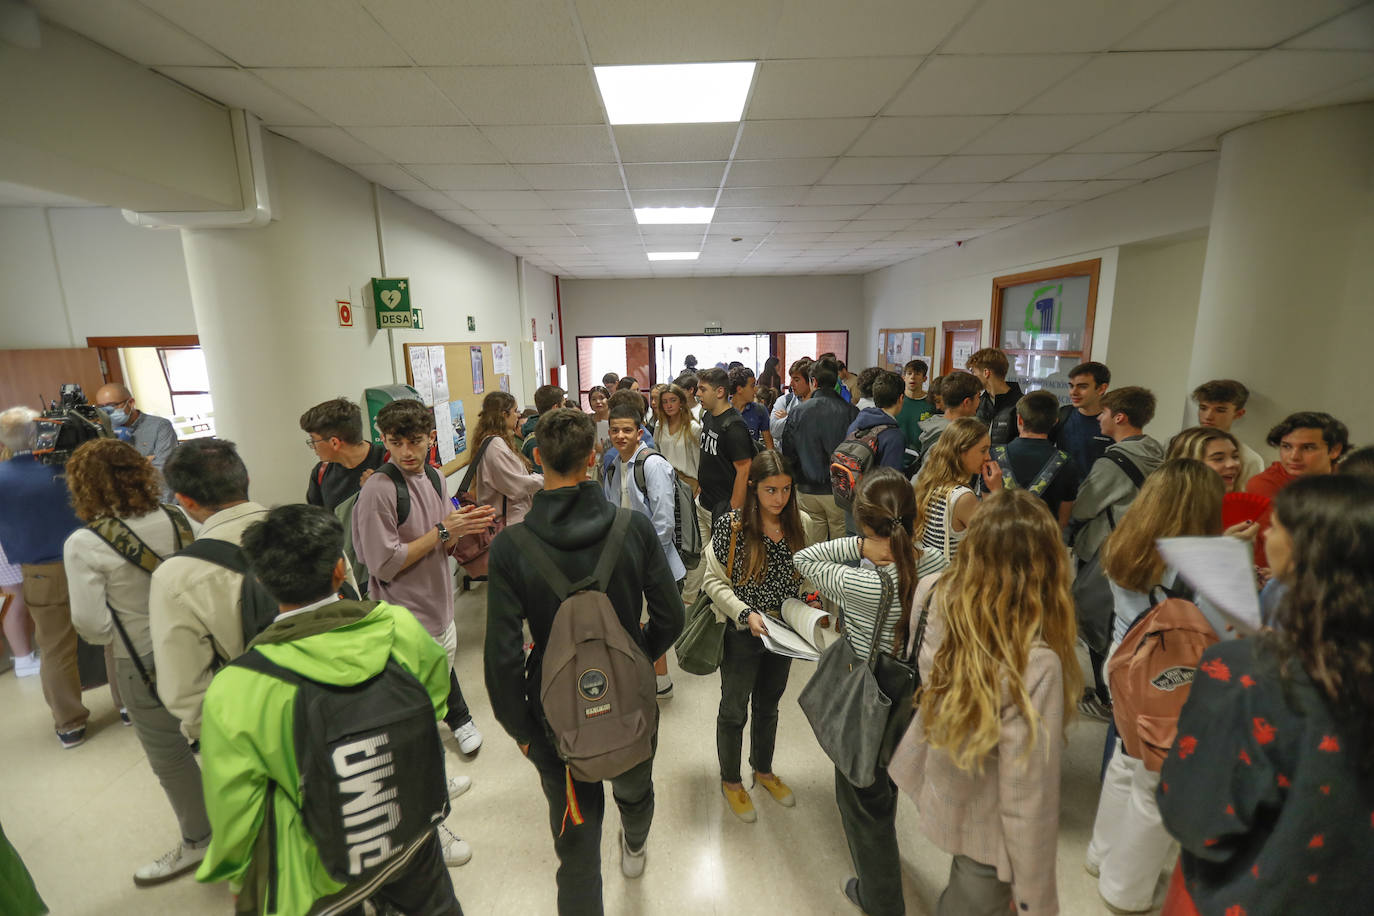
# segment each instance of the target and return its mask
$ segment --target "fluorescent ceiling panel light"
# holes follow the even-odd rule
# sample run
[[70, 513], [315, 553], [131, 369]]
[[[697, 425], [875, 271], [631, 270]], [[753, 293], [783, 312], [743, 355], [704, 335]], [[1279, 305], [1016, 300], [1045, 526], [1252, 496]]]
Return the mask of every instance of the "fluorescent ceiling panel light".
[[647, 254], [649, 261], [685, 261], [698, 260], [700, 252], [648, 252]]
[[682, 123], [735, 122], [740, 120], [752, 81], [755, 62], [735, 62], [657, 65], [599, 66], [594, 69], [611, 125]]
[[715, 207], [641, 207], [634, 210], [637, 222], [642, 225], [661, 224], [707, 224], [711, 222]]

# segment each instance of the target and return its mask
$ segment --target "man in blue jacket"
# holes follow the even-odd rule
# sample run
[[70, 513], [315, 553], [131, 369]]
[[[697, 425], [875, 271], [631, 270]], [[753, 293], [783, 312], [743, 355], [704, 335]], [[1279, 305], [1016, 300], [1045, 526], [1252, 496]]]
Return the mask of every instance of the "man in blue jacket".
[[876, 443], [875, 466], [888, 466], [900, 471], [904, 468], [906, 444], [905, 435], [895, 419], [902, 408], [904, 381], [894, 372], [884, 370], [874, 380], [871, 387], [872, 396], [876, 406], [864, 408], [849, 426], [846, 436], [851, 437], [876, 427], [889, 427], [877, 434]]

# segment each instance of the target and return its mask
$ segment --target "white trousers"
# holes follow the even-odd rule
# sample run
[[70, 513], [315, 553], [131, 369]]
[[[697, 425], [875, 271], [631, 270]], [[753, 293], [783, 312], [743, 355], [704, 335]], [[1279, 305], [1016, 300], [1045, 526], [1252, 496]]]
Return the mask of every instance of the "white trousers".
[[445, 649], [448, 658], [450, 671], [452, 671], [456, 665], [456, 653], [457, 649], [456, 628], [455, 622], [451, 620], [444, 631], [436, 641]]
[[1162, 824], [1155, 793], [1161, 774], [1147, 770], [1142, 761], [1126, 754], [1118, 740], [1104, 778], [1091, 841], [1086, 856], [1088, 864], [1099, 868], [1099, 892], [1111, 904], [1125, 910], [1147, 910], [1152, 906], [1161, 872], [1172, 865], [1178, 854], [1177, 845]]

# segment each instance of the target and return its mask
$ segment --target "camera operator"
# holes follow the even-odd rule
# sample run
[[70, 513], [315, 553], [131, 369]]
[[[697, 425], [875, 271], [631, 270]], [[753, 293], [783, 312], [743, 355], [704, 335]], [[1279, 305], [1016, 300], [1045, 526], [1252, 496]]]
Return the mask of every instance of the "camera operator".
[[94, 400], [95, 405], [105, 411], [114, 427], [123, 427], [129, 430], [132, 436], [132, 443], [141, 455], [150, 459], [153, 466], [161, 472], [178, 442], [172, 423], [167, 419], [142, 412], [136, 408], [133, 395], [127, 387], [119, 383], [107, 383], [97, 390]]
[[12, 460], [0, 464], [0, 542], [10, 562], [21, 564], [23, 596], [35, 627], [35, 638], [41, 658], [40, 676], [45, 700], [50, 708], [59, 741], [65, 749], [84, 743], [89, 710], [84, 706], [77, 662], [77, 636], [71, 620], [67, 582], [62, 559], [64, 541], [81, 523], [74, 514], [62, 467], [38, 462], [32, 453], [36, 442], [38, 412], [26, 407], [15, 407], [0, 413], [0, 442], [14, 453]]

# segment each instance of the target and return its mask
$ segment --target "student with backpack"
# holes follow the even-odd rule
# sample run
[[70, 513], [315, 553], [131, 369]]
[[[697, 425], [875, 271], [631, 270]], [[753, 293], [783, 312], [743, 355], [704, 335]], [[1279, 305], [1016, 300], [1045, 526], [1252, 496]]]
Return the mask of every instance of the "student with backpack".
[[561, 387], [554, 385], [544, 385], [537, 389], [534, 395], [536, 415], [528, 418], [521, 425], [521, 440], [520, 453], [535, 473], [542, 473], [542, 469], [534, 459], [534, 449], [537, 443], [534, 431], [538, 418], [552, 409], [567, 406], [566, 392]]
[[316, 405], [304, 412], [299, 421], [300, 429], [308, 434], [307, 445], [319, 460], [310, 473], [305, 502], [334, 511], [340, 504], [357, 493], [361, 486], [385, 460], [385, 447], [363, 436], [362, 415], [359, 406], [346, 398], [340, 397]]
[[834, 391], [838, 378], [835, 360], [826, 357], [811, 365], [812, 396], [792, 410], [785, 421], [781, 449], [792, 468], [808, 544], [843, 536], [845, 528], [844, 511], [836, 501], [832, 491], [830, 467], [832, 456], [859, 412]]
[[908, 458], [907, 470], [910, 477], [915, 474], [946, 428], [957, 419], [976, 417], [982, 385], [973, 374], [960, 370], [955, 370], [940, 378], [940, 397], [944, 407], [942, 412], [919, 422], [919, 437], [914, 443], [909, 437], [907, 442]]
[[409, 611], [386, 602], [342, 600], [337, 595], [347, 575], [341, 523], [323, 508], [300, 505], [277, 507], [242, 532], [242, 546], [259, 580], [278, 603], [279, 615], [242, 656], [220, 670], [205, 695], [202, 735], [205, 795], [214, 836], [197, 876], [203, 882], [228, 881], [237, 898], [237, 911], [265, 914], [358, 914], [368, 898], [404, 913], [462, 916], [445, 863], [448, 807], [442, 746], [435, 724], [444, 713], [448, 684], [445, 653]]
[[[549, 807], [550, 826], [558, 859], [558, 911], [561, 916], [602, 913], [600, 845], [605, 803], [603, 780], [609, 780], [621, 815], [620, 862], [623, 875], [638, 878], [646, 864], [646, 844], [654, 812], [652, 773], [658, 718], [652, 659], [661, 656], [683, 629], [684, 607], [650, 518], [610, 505], [598, 484], [586, 478], [595, 461], [595, 429], [591, 418], [577, 410], [558, 409], [544, 415], [535, 429], [545, 481], [522, 525], [504, 529], [492, 543], [489, 571], [485, 664], [486, 686], [495, 716], [536, 769]], [[573, 623], [584, 620], [596, 637], [577, 644], [571, 638]], [[526, 623], [533, 643], [527, 659], [524, 632]], [[648, 621], [641, 627], [641, 609], [647, 605]]]
[[701, 372], [698, 396], [702, 407], [701, 424], [702, 433], [698, 500], [702, 508], [713, 521], [731, 509], [743, 506], [750, 464], [757, 451], [746, 425], [729, 400], [729, 378], [725, 370], [710, 368]]
[[1015, 407], [1018, 436], [1006, 445], [992, 447], [992, 456], [1001, 467], [1004, 487], [1025, 489], [1044, 500], [1062, 528], [1067, 526], [1082, 477], [1070, 455], [1048, 441], [1060, 410], [1057, 398], [1047, 390], [1034, 391], [1020, 399]]
[[880, 370], [868, 381], [868, 389], [875, 406], [863, 408], [848, 428], [846, 439], [837, 446], [831, 457], [831, 477], [832, 493], [838, 505], [845, 511], [845, 535], [855, 535], [852, 511], [854, 495], [863, 476], [875, 467], [888, 467], [901, 471], [906, 463], [906, 438], [896, 419], [902, 405], [902, 380], [897, 374], [886, 370]]
[[113, 645], [116, 680], [139, 741], [179, 823], [181, 841], [170, 851], [134, 872], [134, 883], [142, 888], [164, 882], [194, 869], [203, 858], [211, 833], [202, 790], [201, 772], [176, 719], [159, 701], [153, 678], [156, 672], [149, 629], [148, 598], [152, 573], [162, 561], [193, 540], [190, 524], [178, 509], [159, 504], [163, 484], [158, 473], [132, 445], [116, 439], [94, 439], [78, 447], [65, 467], [76, 515], [86, 523], [67, 538], [63, 551], [74, 627], [80, 636], [95, 645]]
[[966, 369], [978, 378], [984, 389], [980, 396], [976, 416], [988, 425], [993, 445], [1004, 445], [1017, 436], [1014, 407], [1023, 395], [1022, 390], [1016, 381], [1008, 382], [1006, 378], [1010, 370], [1010, 363], [1005, 352], [992, 346], [976, 351], [967, 358]]

